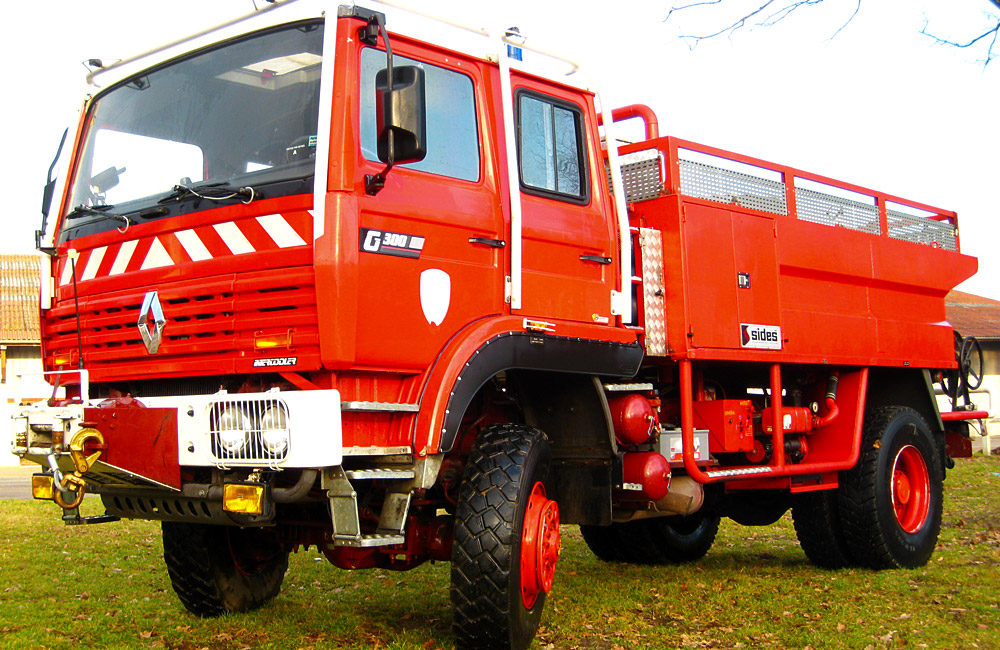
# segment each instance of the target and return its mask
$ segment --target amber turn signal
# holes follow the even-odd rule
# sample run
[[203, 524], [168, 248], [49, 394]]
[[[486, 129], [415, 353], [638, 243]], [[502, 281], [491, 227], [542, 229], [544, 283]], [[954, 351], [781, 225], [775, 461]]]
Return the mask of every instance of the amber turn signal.
[[257, 483], [231, 483], [223, 485], [223, 509], [229, 512], [254, 515], [262, 515], [264, 504], [264, 485]]
[[42, 500], [54, 500], [54, 480], [52, 474], [37, 473], [32, 475], [31, 482], [32, 498]]

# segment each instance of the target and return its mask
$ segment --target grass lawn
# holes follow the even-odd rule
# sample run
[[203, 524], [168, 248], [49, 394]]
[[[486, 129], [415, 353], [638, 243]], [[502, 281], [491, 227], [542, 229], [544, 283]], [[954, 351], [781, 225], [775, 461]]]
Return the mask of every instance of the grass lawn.
[[[863, 570], [822, 571], [811, 566], [797, 544], [789, 515], [773, 526], [747, 529], [725, 519], [715, 546], [701, 562], [677, 567], [644, 567], [600, 562], [590, 553], [575, 526], [563, 526], [564, 549], [534, 649], [694, 648], [863, 649], [869, 648], [1000, 649], [1000, 456], [959, 460], [946, 479], [944, 523], [938, 548], [930, 563], [921, 569], [874, 572]], [[206, 620], [187, 614], [172, 592], [163, 563], [158, 522], [132, 521], [82, 527], [63, 527], [56, 506], [43, 502], [2, 500], [0, 508], [0, 648], [143, 648], [180, 650], [262, 648], [384, 648], [413, 649], [452, 648], [447, 563], [427, 564], [405, 574], [377, 570], [349, 572], [336, 569], [312, 549], [293, 554], [281, 595], [261, 611]], [[87, 499], [85, 515], [99, 512], [100, 500]]]

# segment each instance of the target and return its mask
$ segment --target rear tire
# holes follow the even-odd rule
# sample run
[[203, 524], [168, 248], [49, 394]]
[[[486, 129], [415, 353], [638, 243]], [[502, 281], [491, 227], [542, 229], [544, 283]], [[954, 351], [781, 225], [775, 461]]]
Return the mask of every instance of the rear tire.
[[626, 562], [622, 549], [623, 545], [617, 529], [622, 525], [613, 523], [606, 526], [581, 524], [579, 528], [585, 542], [593, 554], [600, 560], [606, 562]]
[[922, 416], [909, 407], [891, 406], [874, 409], [866, 414], [860, 459], [855, 467], [841, 474], [839, 509], [845, 540], [850, 553], [860, 564], [876, 569], [904, 567], [913, 568], [925, 565], [934, 551], [940, 529], [943, 506], [943, 466], [937, 450], [938, 446]]
[[643, 519], [604, 526], [580, 525], [581, 532], [589, 548], [601, 561], [652, 565], [685, 563], [701, 559], [713, 545], [720, 523], [720, 517], [696, 513], [686, 517], [674, 516]]
[[667, 563], [678, 564], [699, 560], [708, 552], [714, 543], [721, 521], [720, 517], [696, 513], [685, 517], [672, 517], [650, 520], [650, 522], [662, 522], [657, 528], [657, 540], [662, 551], [662, 556]]
[[840, 519], [838, 500], [838, 490], [824, 490], [824, 491], [796, 494], [792, 512], [794, 528], [801, 547], [812, 564], [823, 569], [837, 569], [858, 565], [852, 557], [845, 541]]
[[261, 529], [172, 522], [163, 521], [162, 526], [164, 556], [172, 586], [185, 608], [199, 617], [212, 617], [231, 612], [243, 612], [258, 608], [278, 595], [288, 564], [289, 553], [283, 550], [271, 532]]
[[[559, 547], [558, 514], [555, 503], [545, 497], [550, 460], [550, 446], [547, 437], [539, 430], [519, 424], [502, 424], [485, 427], [475, 442], [466, 466], [456, 508], [451, 571], [451, 597], [456, 648], [473, 650], [523, 650], [530, 645], [539, 625], [547, 591], [553, 578]], [[539, 512], [551, 515], [544, 525], [539, 524]], [[545, 567], [536, 573], [533, 567]]]

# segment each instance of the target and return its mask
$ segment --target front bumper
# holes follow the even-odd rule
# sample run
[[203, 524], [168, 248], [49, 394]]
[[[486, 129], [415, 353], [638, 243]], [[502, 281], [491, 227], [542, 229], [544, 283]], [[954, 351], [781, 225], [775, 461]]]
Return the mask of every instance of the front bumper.
[[340, 394], [335, 390], [273, 392], [159, 397], [136, 400], [128, 397], [101, 401], [80, 400], [73, 403], [53, 406], [46, 402], [16, 407], [12, 417], [14, 454], [65, 474], [74, 473], [99, 492], [153, 488], [178, 493], [182, 490], [181, 468], [254, 469], [274, 470], [340, 466], [343, 456]]

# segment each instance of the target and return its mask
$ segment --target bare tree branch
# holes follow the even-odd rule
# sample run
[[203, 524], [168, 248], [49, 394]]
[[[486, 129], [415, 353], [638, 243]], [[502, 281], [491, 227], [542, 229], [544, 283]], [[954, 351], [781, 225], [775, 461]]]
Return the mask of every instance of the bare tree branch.
[[[990, 39], [985, 58], [983, 61], [984, 68], [997, 56], [994, 51], [1000, 32], [1000, 18], [998, 18], [996, 24], [990, 29], [969, 41], [963, 43], [942, 38], [928, 32], [926, 22], [920, 33], [933, 39], [936, 43], [950, 46], [958, 48], [968, 48], [985, 39]], [[1000, 0], [989, 0], [1000, 7]]]
[[[745, 14], [728, 25], [712, 33], [704, 34], [684, 34], [679, 37], [695, 43], [729, 33], [730, 37], [736, 31], [747, 26], [754, 27], [770, 27], [785, 19], [792, 13], [798, 9], [819, 4], [826, 0], [766, 0], [757, 9]], [[676, 0], [664, 20], [668, 20], [674, 13], [700, 6], [721, 4], [721, 0], [704, 0], [683, 5], [677, 7]], [[853, 19], [857, 14], [860, 8], [861, 0], [857, 0], [856, 8], [850, 18], [835, 32], [834, 37], [841, 32]], [[989, 0], [993, 2], [1000, 2], [1000, 0]]]
[[[799, 8], [822, 4], [826, 0], [763, 0], [762, 4], [756, 9], [745, 14], [715, 32], [703, 34], [683, 34], [678, 37], [686, 41], [693, 47], [699, 42], [727, 34], [731, 37], [737, 30], [747, 27], [771, 27], [785, 19]], [[939, 44], [960, 48], [969, 48], [981, 43], [988, 42], [985, 59], [983, 59], [984, 67], [1000, 55], [996, 50], [1000, 35], [1000, 16], [990, 15], [993, 26], [969, 41], [963, 42], [942, 38], [927, 31], [926, 22], [920, 33], [933, 39]], [[682, 0], [673, 0], [672, 5], [663, 21], [669, 20], [675, 13], [694, 8], [709, 5], [721, 5], [723, 0], [687, 0], [687, 4], [677, 5]], [[856, 0], [855, 9], [849, 18], [835, 31], [830, 40], [837, 37], [854, 19], [859, 13], [862, 0]], [[985, 0], [996, 8], [1000, 10], [1000, 0]]]

